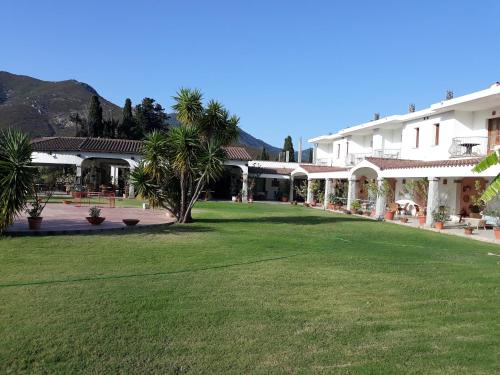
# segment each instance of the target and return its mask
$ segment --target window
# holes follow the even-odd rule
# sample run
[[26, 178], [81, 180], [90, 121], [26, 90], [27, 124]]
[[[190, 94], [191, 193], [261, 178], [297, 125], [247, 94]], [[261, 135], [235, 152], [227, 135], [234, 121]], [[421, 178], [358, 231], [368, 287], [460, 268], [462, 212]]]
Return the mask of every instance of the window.
[[419, 140], [420, 130], [419, 128], [415, 128], [415, 148], [419, 148]]
[[438, 123], [439, 124], [434, 124], [435, 136], [434, 141], [434, 145], [439, 145], [439, 138], [440, 124]]
[[337, 159], [340, 159], [341, 145], [339, 144], [341, 143], [337, 144]]

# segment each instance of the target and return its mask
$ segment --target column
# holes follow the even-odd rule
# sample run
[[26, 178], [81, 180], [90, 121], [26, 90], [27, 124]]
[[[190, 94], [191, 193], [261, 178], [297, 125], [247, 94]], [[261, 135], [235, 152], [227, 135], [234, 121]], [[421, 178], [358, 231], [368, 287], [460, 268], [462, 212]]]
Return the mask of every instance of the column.
[[313, 180], [308, 178], [307, 183], [307, 197], [306, 202], [310, 204], [311, 204], [313, 200], [313, 199], [312, 185], [311, 187], [312, 181]]
[[347, 204], [347, 209], [350, 210], [352, 202], [356, 199], [356, 191], [357, 183], [356, 178], [357, 177], [353, 176], [348, 180], [348, 185]]
[[242, 202], [247, 203], [248, 201], [248, 173], [243, 173], [242, 176]]
[[291, 176], [289, 181], [290, 181], [289, 197], [289, 201], [292, 202], [294, 199], [294, 180], [293, 176]]
[[[129, 187], [128, 198], [134, 199], [135, 197], [135, 191], [134, 186], [130, 180], [130, 178], [128, 182]], [[131, 166], [129, 170], [130, 172], [131, 173], [132, 173], [134, 168]]]
[[439, 178], [435, 177], [428, 177], [429, 184], [428, 191], [426, 224], [427, 226], [431, 226], [433, 221], [432, 217], [432, 213], [438, 208], [439, 204]]
[[323, 205], [325, 210], [327, 208], [329, 200], [329, 196], [331, 193], [331, 189], [332, 181], [334, 181], [330, 178], [327, 178], [325, 181], [324, 201]]
[[378, 179], [377, 177], [377, 182], [378, 190], [376, 198], [375, 214], [377, 218], [382, 218], [384, 217], [386, 202], [386, 197], [384, 191], [383, 193], [383, 189], [384, 179], [380, 177]]
[[75, 184], [77, 187], [81, 187], [82, 183], [82, 170], [81, 163], [80, 165], [76, 165], [76, 171]]

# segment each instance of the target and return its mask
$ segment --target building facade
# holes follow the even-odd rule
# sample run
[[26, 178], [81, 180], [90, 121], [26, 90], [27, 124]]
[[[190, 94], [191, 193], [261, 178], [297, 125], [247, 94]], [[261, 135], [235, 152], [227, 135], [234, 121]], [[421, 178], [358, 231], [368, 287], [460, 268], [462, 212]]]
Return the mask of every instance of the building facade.
[[[388, 200], [409, 200], [407, 188], [409, 181], [425, 179], [428, 183], [427, 201], [418, 203], [427, 213], [427, 223], [431, 225], [431, 214], [438, 206], [446, 206], [452, 214], [471, 215], [472, 201], [486, 184], [500, 172], [500, 168], [496, 166], [481, 174], [472, 173], [472, 167], [483, 157], [500, 146], [500, 83], [496, 83], [487, 89], [436, 103], [425, 109], [417, 111], [412, 107], [407, 114], [389, 116], [344, 129], [334, 134], [315, 137], [308, 141], [314, 145], [314, 163], [317, 169], [306, 170], [300, 167], [292, 172], [292, 178], [298, 176], [307, 178], [309, 182], [315, 179], [324, 180], [326, 192], [331, 193], [335, 183], [342, 180], [347, 186], [346, 206], [350, 208], [355, 199], [367, 200], [367, 187], [370, 183], [387, 184], [392, 187], [392, 197], [371, 197], [374, 202], [375, 216], [383, 215]], [[325, 203], [328, 198], [325, 193]]]

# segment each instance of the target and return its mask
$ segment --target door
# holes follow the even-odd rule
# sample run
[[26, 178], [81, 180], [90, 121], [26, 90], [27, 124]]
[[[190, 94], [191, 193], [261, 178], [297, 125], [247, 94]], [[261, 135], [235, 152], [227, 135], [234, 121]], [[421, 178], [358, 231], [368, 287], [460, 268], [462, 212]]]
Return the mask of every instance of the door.
[[500, 145], [500, 118], [493, 118], [495, 119], [490, 119], [488, 122], [488, 151], [493, 150], [495, 146]]

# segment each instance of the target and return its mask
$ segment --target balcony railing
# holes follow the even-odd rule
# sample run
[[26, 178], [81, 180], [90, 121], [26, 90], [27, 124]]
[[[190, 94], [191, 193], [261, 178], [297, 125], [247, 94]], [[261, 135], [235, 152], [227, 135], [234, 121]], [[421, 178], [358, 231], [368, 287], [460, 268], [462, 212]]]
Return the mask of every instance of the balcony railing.
[[316, 163], [316, 165], [327, 166], [332, 166], [332, 159], [330, 158], [317, 158]]
[[488, 151], [488, 137], [456, 137], [452, 139], [452, 143], [449, 149], [450, 158], [472, 157], [485, 156]]
[[355, 165], [359, 163], [368, 157], [373, 157], [389, 159], [398, 159], [400, 156], [400, 149], [379, 149], [369, 153], [358, 153], [348, 154], [346, 160], [346, 165], [350, 166]]

